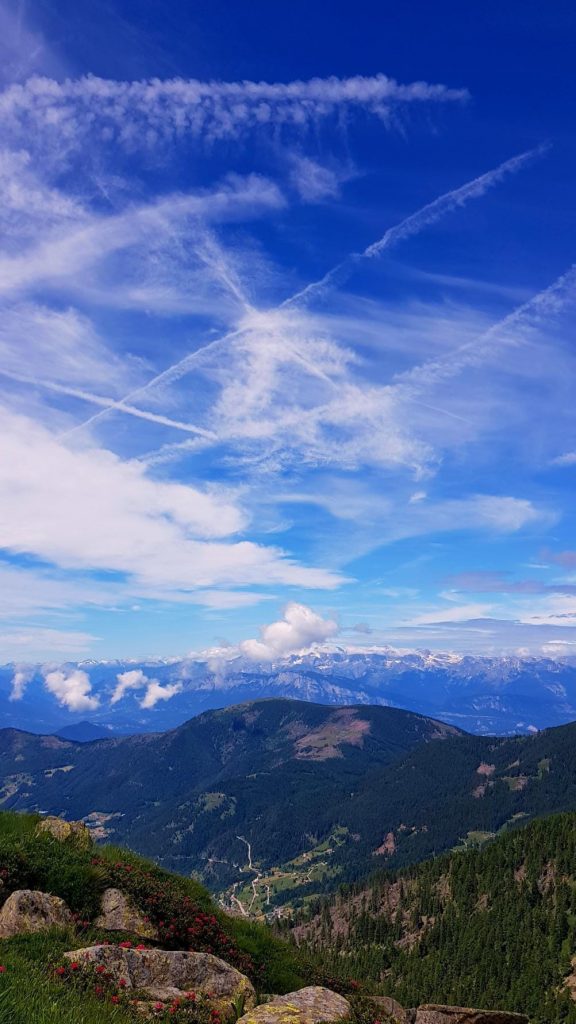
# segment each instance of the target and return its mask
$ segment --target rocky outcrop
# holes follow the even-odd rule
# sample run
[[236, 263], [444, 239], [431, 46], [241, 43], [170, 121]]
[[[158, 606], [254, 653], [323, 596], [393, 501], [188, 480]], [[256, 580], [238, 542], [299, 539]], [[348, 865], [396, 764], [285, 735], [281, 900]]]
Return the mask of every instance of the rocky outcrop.
[[415, 1019], [415, 1024], [529, 1024], [527, 1016], [520, 1014], [503, 1011], [494, 1011], [432, 1004], [428, 1004], [419, 1007], [416, 1012]]
[[17, 890], [10, 895], [0, 910], [0, 938], [6, 939], [21, 934], [41, 931], [54, 927], [66, 927], [73, 923], [72, 914], [63, 900], [53, 895], [38, 891], [26, 890]]
[[184, 998], [189, 990], [210, 997], [210, 1005], [220, 1012], [223, 1019], [234, 1020], [233, 1001], [244, 1002], [244, 1006], [250, 1008], [255, 1005], [255, 991], [249, 979], [233, 967], [219, 958], [207, 953], [148, 949], [142, 950], [105, 945], [97, 945], [71, 951], [64, 954], [67, 959], [95, 968], [103, 966], [113, 981], [124, 980], [126, 989], [137, 990], [140, 998], [151, 1003], [170, 1003], [176, 999]]
[[93, 842], [90, 831], [84, 823], [80, 821], [73, 821], [69, 822], [59, 817], [53, 816], [48, 816], [41, 821], [37, 827], [36, 832], [39, 835], [49, 835], [61, 842], [65, 842], [80, 850], [87, 850], [91, 848]]
[[274, 996], [269, 1002], [259, 1005], [239, 1019], [238, 1024], [319, 1024], [319, 1022], [336, 1022], [348, 1017], [351, 1012], [351, 1005], [345, 998], [330, 990], [319, 986], [312, 986], [281, 996]]
[[159, 936], [157, 931], [151, 923], [140, 912], [126, 895], [116, 888], [108, 888], [103, 894], [101, 902], [101, 914], [95, 921], [95, 926], [106, 930], [127, 932], [144, 938], [155, 939]]

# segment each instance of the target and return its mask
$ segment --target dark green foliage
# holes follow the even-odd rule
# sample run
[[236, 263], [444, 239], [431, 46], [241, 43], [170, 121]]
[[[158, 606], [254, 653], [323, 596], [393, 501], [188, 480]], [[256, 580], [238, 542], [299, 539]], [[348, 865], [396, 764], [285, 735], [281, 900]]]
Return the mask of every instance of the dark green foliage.
[[[0, 816], [0, 904], [16, 889], [29, 888], [50, 892], [64, 899], [76, 915], [79, 934], [68, 938], [62, 949], [87, 944], [105, 937], [91, 928], [90, 923], [98, 912], [100, 896], [106, 887], [117, 887], [130, 896], [139, 907], [157, 925], [160, 935], [158, 944], [164, 948], [183, 948], [210, 952], [221, 957], [249, 975], [261, 991], [285, 992], [308, 983], [318, 969], [316, 961], [274, 935], [267, 926], [227, 916], [215, 907], [208, 892], [195, 880], [172, 874], [132, 852], [115, 847], [103, 847], [81, 852], [69, 843], [58, 841], [47, 835], [35, 835], [37, 820], [34, 816], [5, 813]], [[22, 937], [23, 947], [41, 939]]]
[[[250, 879], [242, 836], [252, 844], [253, 862], [262, 872], [291, 860], [328, 839], [337, 825], [347, 830], [345, 839], [329, 855], [329, 871], [305, 885], [303, 871], [295, 887], [282, 888], [272, 897], [275, 906], [327, 892], [342, 882], [364, 878], [377, 864], [376, 853], [388, 833], [393, 832], [396, 847], [385, 863], [394, 868], [426, 859], [474, 839], [469, 833], [493, 834], [523, 825], [528, 819], [557, 811], [576, 810], [576, 725], [561, 726], [531, 737], [489, 738], [448, 732], [430, 719], [386, 707], [334, 708], [286, 700], [269, 700], [205, 713], [170, 733], [77, 744], [8, 730], [0, 731], [0, 781], [9, 779], [11, 795], [5, 806], [33, 810], [39, 807], [74, 819], [95, 811], [115, 816], [106, 823], [116, 838], [175, 871], [198, 875], [215, 893]], [[335, 743], [309, 752], [308, 741], [316, 742], [322, 732]], [[350, 715], [361, 728], [357, 735], [346, 733]], [[479, 774], [481, 763], [494, 767], [490, 776]], [[19, 774], [13, 774], [17, 757]]]
[[[533, 1024], [576, 1024], [576, 1006], [563, 986], [576, 950], [576, 814], [565, 814], [537, 820], [526, 828], [510, 831], [480, 850], [454, 853], [398, 872], [375, 875], [368, 884], [348, 889], [331, 903], [316, 905], [308, 929], [334, 970], [342, 969], [378, 986], [405, 1005], [433, 1002], [484, 1006], [528, 1013]], [[338, 938], [333, 919], [347, 922], [345, 938]]]
[[[342, 709], [282, 699], [262, 701], [205, 713], [166, 734], [120, 738], [84, 744], [53, 740], [11, 730], [0, 731], [0, 780], [9, 785], [12, 793], [4, 805], [11, 809], [47, 811], [74, 819], [95, 811], [118, 816], [109, 823], [116, 839], [182, 873], [198, 872], [214, 891], [240, 879], [238, 867], [246, 862], [246, 847], [237, 839], [240, 834], [254, 843], [254, 858], [262, 867], [279, 864], [306, 851], [314, 841], [326, 838], [365, 788], [365, 783], [419, 745], [454, 730], [416, 714], [382, 706]], [[306, 748], [307, 737], [314, 743], [323, 729], [327, 738], [324, 747]], [[13, 773], [17, 757], [19, 772]]]

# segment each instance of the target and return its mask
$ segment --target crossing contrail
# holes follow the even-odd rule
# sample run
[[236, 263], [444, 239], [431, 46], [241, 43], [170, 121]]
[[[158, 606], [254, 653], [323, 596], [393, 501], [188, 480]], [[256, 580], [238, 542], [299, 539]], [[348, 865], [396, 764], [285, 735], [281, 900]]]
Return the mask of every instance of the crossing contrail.
[[[280, 312], [285, 309], [296, 306], [349, 274], [360, 261], [373, 258], [438, 221], [443, 216], [473, 199], [481, 197], [490, 188], [509, 174], [515, 173], [530, 161], [542, 155], [548, 147], [544, 145], [518, 155], [504, 162], [497, 167], [455, 189], [440, 196], [387, 230], [383, 236], [360, 253], [353, 253], [317, 281], [311, 283], [281, 303], [269, 313]], [[250, 326], [241, 326], [212, 341], [184, 357], [154, 377], [143, 386], [131, 392], [116, 403], [112, 402], [108, 407], [69, 430], [66, 437], [96, 422], [115, 410], [142, 397], [150, 390], [161, 384], [169, 384], [187, 374], [191, 368], [199, 364], [207, 353], [211, 353], [251, 330]]]

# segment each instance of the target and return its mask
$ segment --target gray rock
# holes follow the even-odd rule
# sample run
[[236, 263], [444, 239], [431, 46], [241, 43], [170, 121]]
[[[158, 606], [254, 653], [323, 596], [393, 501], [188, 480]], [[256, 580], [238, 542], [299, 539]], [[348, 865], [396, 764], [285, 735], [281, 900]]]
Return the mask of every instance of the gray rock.
[[158, 934], [155, 928], [133, 904], [127, 896], [119, 890], [114, 888], [105, 889], [101, 902], [101, 915], [95, 920], [95, 925], [100, 928], [112, 931], [119, 931], [128, 932], [145, 938], [156, 939]]
[[319, 986], [310, 986], [282, 996], [274, 996], [269, 1002], [260, 1005], [240, 1018], [239, 1024], [320, 1024], [320, 1022], [336, 1022], [348, 1017], [351, 1012], [351, 1005], [345, 998], [330, 990]]
[[370, 1002], [375, 1006], [375, 1016], [378, 1020], [378, 1014], [382, 1014], [386, 1023], [390, 1017], [396, 1024], [409, 1024], [409, 1012], [404, 1009], [396, 1000], [388, 996], [370, 996]]
[[73, 923], [72, 914], [63, 900], [53, 895], [38, 891], [26, 890], [17, 890], [10, 895], [0, 910], [0, 938], [10, 938], [16, 935], [41, 931], [54, 927], [66, 927]]
[[244, 999], [244, 1005], [249, 1008], [255, 1005], [255, 991], [249, 979], [224, 961], [210, 954], [197, 952], [171, 951], [156, 949], [141, 950], [104, 945], [97, 945], [64, 953], [65, 958], [95, 968], [103, 965], [114, 982], [124, 979], [126, 990], [136, 990], [143, 1001], [168, 1003], [175, 999], [184, 998], [187, 992], [192, 991], [210, 997], [211, 1006], [219, 1011], [223, 1018], [234, 1019], [232, 1001]]
[[529, 1024], [528, 1018], [521, 1014], [503, 1011], [495, 1011], [431, 1004], [427, 1004], [419, 1007], [416, 1012], [415, 1024]]

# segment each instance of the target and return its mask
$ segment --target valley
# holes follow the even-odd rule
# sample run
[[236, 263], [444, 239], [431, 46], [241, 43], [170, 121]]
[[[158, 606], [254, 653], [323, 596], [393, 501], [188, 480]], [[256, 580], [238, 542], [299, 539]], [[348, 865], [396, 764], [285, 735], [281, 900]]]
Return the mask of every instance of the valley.
[[126, 844], [168, 868], [200, 879], [215, 894], [221, 906], [247, 917], [285, 918], [317, 898], [383, 867], [392, 871], [451, 850], [474, 849], [545, 814], [576, 810], [576, 725], [567, 725], [525, 737], [493, 738], [469, 735], [447, 724], [393, 708], [362, 706], [338, 708], [287, 700], [267, 700], [206, 712], [170, 732], [81, 743], [0, 729], [0, 797], [2, 808], [57, 814], [85, 820], [98, 838]]

